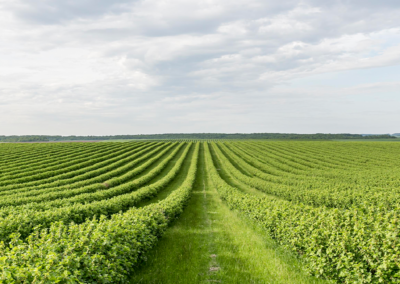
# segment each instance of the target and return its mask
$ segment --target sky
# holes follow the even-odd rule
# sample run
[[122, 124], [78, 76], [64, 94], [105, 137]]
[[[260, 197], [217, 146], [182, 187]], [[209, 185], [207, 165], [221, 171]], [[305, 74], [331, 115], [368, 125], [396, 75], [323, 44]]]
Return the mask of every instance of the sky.
[[261, 132], [300, 133], [400, 133], [400, 0], [234, 0], [70, 0], [66, 1], [46, 0], [0, 0], [0, 135], [103, 135], [169, 133], [247, 133]]

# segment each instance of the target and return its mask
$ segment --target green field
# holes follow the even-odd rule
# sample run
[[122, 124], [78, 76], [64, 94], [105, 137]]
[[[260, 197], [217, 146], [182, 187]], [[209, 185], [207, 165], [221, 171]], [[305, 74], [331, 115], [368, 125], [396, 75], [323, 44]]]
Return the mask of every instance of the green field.
[[171, 141], [154, 140], [100, 143], [66, 143], [0, 144], [0, 283], [400, 283], [400, 170], [400, 142], [277, 141], [247, 140]]

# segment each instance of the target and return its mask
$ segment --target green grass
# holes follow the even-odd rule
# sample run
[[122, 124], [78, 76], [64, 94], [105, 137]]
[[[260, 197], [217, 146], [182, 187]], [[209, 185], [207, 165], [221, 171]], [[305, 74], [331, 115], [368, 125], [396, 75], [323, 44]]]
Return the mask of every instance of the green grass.
[[[235, 212], [230, 211], [218, 196], [216, 190], [210, 185], [204, 165], [204, 157], [201, 151], [198, 170], [192, 198], [185, 210], [178, 220], [174, 222], [152, 251], [147, 254], [147, 261], [142, 264], [132, 276], [131, 283], [288, 283], [325, 283], [324, 281], [315, 279], [306, 275], [301, 270], [301, 262], [294, 256], [277, 245], [265, 232], [250, 221], [241, 217]], [[178, 187], [185, 174], [178, 176], [164, 192], [153, 202], [158, 200], [172, 190]], [[183, 173], [188, 165], [186, 160], [183, 167]]]

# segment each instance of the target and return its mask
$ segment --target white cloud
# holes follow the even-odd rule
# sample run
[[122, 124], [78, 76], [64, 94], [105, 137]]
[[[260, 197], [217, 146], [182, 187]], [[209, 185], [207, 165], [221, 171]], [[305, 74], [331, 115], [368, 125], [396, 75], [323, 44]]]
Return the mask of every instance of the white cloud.
[[[346, 111], [348, 101], [338, 97], [337, 92], [361, 97], [365, 93], [395, 92], [398, 81], [369, 84], [363, 84], [337, 90], [332, 80], [328, 89], [285, 89], [290, 82], [321, 74], [351, 70], [382, 68], [400, 64], [400, 5], [398, 1], [355, 0], [346, 2], [305, 0], [267, 1], [256, 0], [244, 1], [211, 0], [199, 1], [175, 0], [159, 1], [153, 0], [83, 1], [0, 0], [0, 112], [0, 121], [7, 121], [1, 127], [0, 134], [46, 133], [53, 132], [64, 134], [71, 133], [104, 134], [149, 132], [275, 131], [308, 132], [357, 131], [356, 123], [350, 131], [328, 123], [325, 131], [311, 123], [307, 126], [307, 114], [312, 121], [327, 102], [337, 106], [337, 114], [331, 111], [332, 117]], [[296, 129], [291, 128], [292, 113], [303, 119], [304, 123]], [[375, 104], [369, 99], [369, 104], [360, 104], [360, 108], [384, 107], [384, 103]], [[277, 115], [281, 121], [268, 124]], [[314, 92], [325, 93], [321, 98]], [[90, 123], [74, 123], [80, 120]], [[386, 117], [380, 117], [382, 124]]]

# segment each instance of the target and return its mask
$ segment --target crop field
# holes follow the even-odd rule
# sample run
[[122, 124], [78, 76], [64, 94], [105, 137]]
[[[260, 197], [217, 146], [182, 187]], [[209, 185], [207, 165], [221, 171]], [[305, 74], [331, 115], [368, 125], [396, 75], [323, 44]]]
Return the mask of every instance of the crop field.
[[400, 283], [400, 142], [274, 141], [239, 140], [179, 141], [155, 140], [99, 143], [66, 143], [0, 144], [0, 283]]

